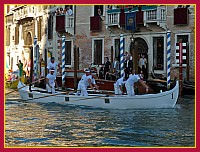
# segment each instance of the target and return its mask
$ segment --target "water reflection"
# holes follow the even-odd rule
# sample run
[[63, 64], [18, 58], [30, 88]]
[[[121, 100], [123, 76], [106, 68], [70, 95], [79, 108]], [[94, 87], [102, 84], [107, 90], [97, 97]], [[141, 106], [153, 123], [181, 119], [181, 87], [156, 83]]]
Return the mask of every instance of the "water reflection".
[[25, 103], [15, 102], [6, 102], [6, 111], [5, 132], [6, 130], [5, 143], [6, 147], [23, 146], [39, 146], [37, 147], [46, 146], [67, 146], [71, 147], [94, 146], [130, 146], [132, 147], [137, 146], [141, 147], [146, 146], [173, 146], [177, 147], [182, 146], [194, 146], [194, 104], [185, 104], [177, 106], [175, 109], [135, 110], [107, 110], [83, 107], [58, 105], [54, 103], [48, 104]]

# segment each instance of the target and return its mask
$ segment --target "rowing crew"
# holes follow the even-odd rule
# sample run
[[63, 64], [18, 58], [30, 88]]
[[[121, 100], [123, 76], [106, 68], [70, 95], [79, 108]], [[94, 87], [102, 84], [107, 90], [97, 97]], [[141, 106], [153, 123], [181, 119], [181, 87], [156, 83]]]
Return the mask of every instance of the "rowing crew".
[[[146, 92], [148, 92], [148, 87], [141, 79], [140, 75], [130, 75], [128, 79], [126, 81], [124, 77], [123, 77], [117, 80], [115, 84], [114, 82], [114, 87], [115, 93], [116, 95], [120, 95], [124, 93], [123, 90], [122, 85], [125, 84], [126, 89], [128, 96], [133, 96], [135, 95], [134, 88], [134, 83], [138, 82], [142, 84], [146, 89]], [[85, 70], [85, 74], [82, 77], [78, 84], [78, 87], [76, 95], [87, 96], [88, 96], [87, 88], [89, 87], [94, 90], [98, 90], [99, 92], [99, 86], [97, 86], [94, 78], [90, 71], [91, 70]], [[54, 74], [54, 69], [51, 69], [49, 74], [46, 77], [46, 87], [48, 92], [51, 93], [55, 93], [55, 89], [56, 77]]]
[[128, 79], [126, 81], [125, 77], [119, 78], [114, 85], [115, 94], [118, 95], [124, 94], [123, 87], [122, 87], [124, 83], [125, 85], [127, 94], [129, 95], [127, 96], [133, 96], [135, 95], [134, 88], [134, 83], [139, 82], [141, 85], [142, 83], [142, 86], [146, 88], [146, 94], [149, 90], [148, 91], [148, 87], [141, 78], [141, 76], [139, 75], [137, 75], [133, 74], [135, 75], [130, 75]]

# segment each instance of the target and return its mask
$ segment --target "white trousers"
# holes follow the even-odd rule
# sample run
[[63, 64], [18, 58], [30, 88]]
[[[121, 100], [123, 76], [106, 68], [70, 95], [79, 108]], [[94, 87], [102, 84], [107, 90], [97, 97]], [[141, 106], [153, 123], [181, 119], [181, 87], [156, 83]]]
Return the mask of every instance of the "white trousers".
[[53, 85], [51, 89], [50, 87], [47, 83], [46, 85], [46, 88], [49, 93], [53, 93], [54, 95], [55, 91], [55, 84], [54, 87]]
[[134, 90], [134, 86], [129, 84], [130, 83], [126, 83], [125, 85], [128, 96], [134, 96], [135, 94]]
[[81, 96], [88, 96], [87, 88], [88, 87], [84, 85], [84, 84], [80, 82], [78, 83], [77, 94], [75, 95], [79, 95], [79, 92]]
[[114, 83], [114, 87], [115, 95], [122, 95], [122, 93], [119, 86], [117, 85], [115, 84], [117, 83]]

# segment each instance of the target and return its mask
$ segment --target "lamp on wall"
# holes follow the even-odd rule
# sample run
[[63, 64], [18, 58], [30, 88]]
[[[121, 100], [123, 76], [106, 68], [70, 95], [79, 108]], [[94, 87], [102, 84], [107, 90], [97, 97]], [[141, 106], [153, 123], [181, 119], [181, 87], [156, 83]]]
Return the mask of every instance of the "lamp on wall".
[[133, 43], [135, 39], [133, 35], [133, 33], [130, 38], [131, 42]]

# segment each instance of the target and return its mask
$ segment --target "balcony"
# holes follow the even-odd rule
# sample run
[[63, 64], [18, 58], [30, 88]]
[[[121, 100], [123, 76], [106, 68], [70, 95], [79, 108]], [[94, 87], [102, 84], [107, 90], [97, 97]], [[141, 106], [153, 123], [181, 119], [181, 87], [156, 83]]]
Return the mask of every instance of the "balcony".
[[24, 20], [22, 19], [29, 18], [33, 18], [35, 15], [35, 10], [34, 6], [22, 6], [24, 7], [20, 7], [13, 10], [14, 12], [14, 19], [13, 17], [14, 21]]
[[120, 18], [121, 10], [119, 9], [111, 9], [113, 10], [108, 10], [107, 13], [106, 24], [107, 22], [107, 27], [110, 26], [116, 26], [120, 27]]
[[71, 34], [72, 35], [74, 35], [74, 16], [65, 15], [65, 24], [66, 22], [65, 27], [65, 31]]
[[158, 23], [156, 24], [162, 27], [165, 27], [166, 19], [166, 10], [165, 6], [163, 6], [155, 7], [157, 6], [149, 8], [146, 7], [142, 8], [144, 11], [144, 26], [145, 26], [149, 23]]
[[62, 33], [66, 32], [72, 35], [74, 35], [74, 16], [72, 15], [73, 16], [66, 15], [62, 14], [64, 15], [56, 15], [56, 31], [60, 33]]
[[106, 19], [107, 27], [114, 26], [122, 27], [125, 23], [127, 27], [127, 22], [125, 22], [125, 21], [131, 13], [132, 14], [136, 14], [135, 19], [137, 19], [133, 22], [136, 22], [137, 26], [138, 24], [142, 24], [145, 26], [150, 23], [157, 23], [158, 26], [165, 28], [166, 20], [166, 6], [143, 6], [139, 7], [132, 7], [124, 8], [120, 9], [120, 8], [115, 9], [107, 10], [107, 15]]

